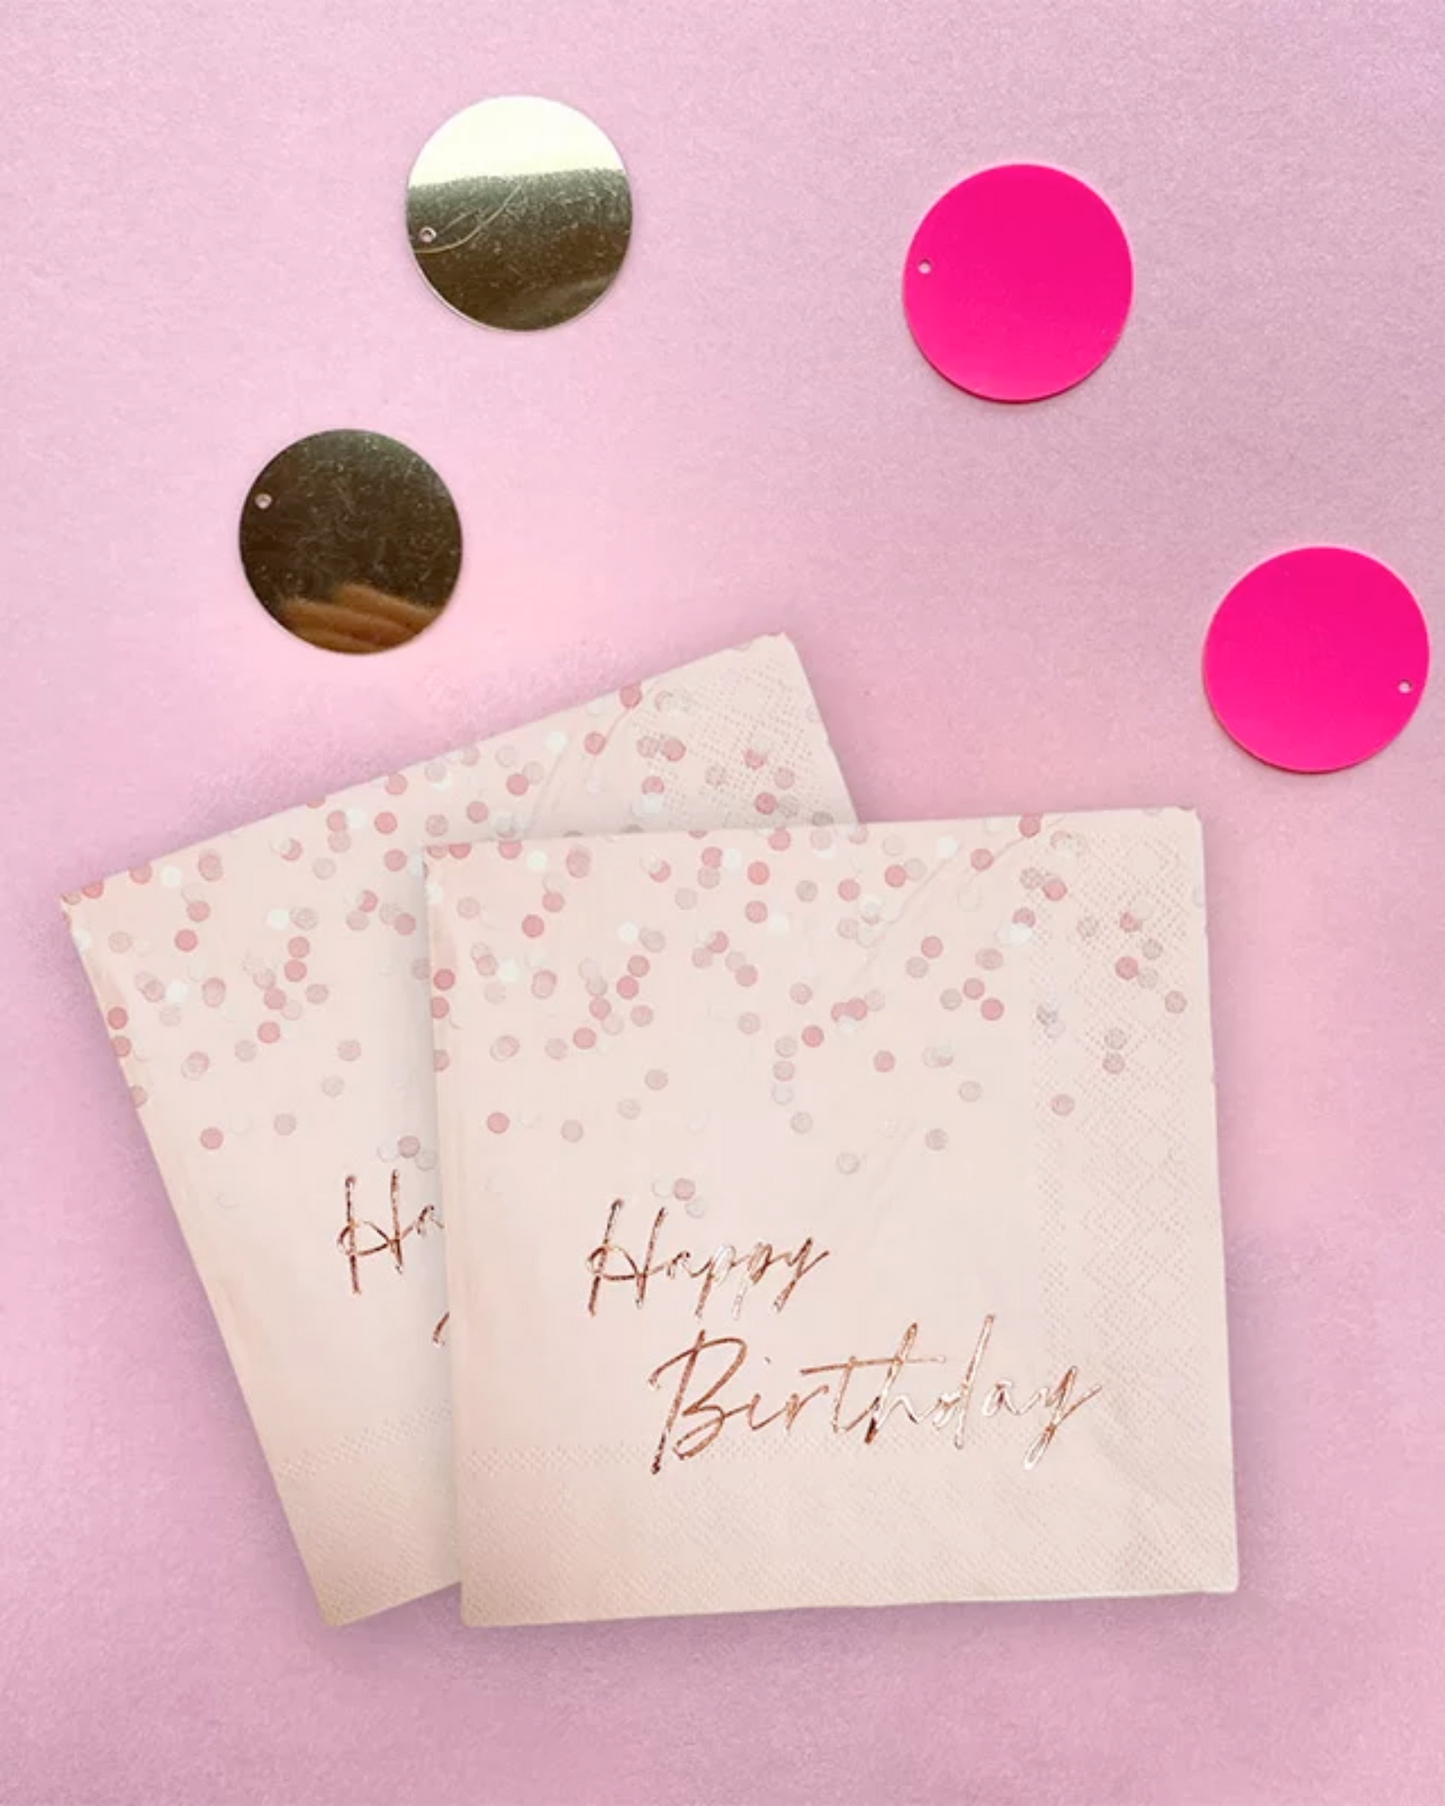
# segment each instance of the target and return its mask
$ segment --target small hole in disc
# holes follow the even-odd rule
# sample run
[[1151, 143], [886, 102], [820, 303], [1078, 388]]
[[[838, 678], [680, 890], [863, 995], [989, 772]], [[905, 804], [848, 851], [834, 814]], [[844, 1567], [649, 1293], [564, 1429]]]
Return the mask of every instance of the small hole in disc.
[[927, 276], [932, 273], [932, 262], [926, 259], [919, 262], [917, 266], [919, 274]]
[[270, 507], [273, 499], [269, 493], [262, 492], [255, 496], [255, 506], [259, 509], [264, 511]]
[[1398, 685], [1398, 690], [1400, 694], [1411, 694], [1413, 687], [1409, 680], [1402, 680]]

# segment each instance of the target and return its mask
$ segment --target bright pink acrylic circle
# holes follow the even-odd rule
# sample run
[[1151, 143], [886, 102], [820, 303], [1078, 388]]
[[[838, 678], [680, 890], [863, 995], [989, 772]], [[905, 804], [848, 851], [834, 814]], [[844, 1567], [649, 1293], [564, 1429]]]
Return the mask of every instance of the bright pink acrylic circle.
[[904, 273], [903, 300], [909, 327], [923, 355], [950, 382], [980, 397], [1013, 403], [1041, 399], [1070, 388], [1091, 374], [1112, 351], [1123, 329], [1132, 298], [1133, 272], [1127, 239], [1114, 213], [1094, 190], [1061, 170], [1035, 165], [1006, 165], [981, 171], [944, 194], [926, 214], [912, 240]]
[[1339, 770], [1373, 756], [1397, 736], [1417, 708], [1429, 669], [1429, 635], [1418, 603], [1404, 583], [1380, 562], [1349, 548], [1313, 547], [1286, 552], [1253, 568], [1226, 594], [1211, 623], [1204, 646], [1203, 677], [1209, 700], [1224, 729], [1246, 750], [1263, 761], [1295, 772]]

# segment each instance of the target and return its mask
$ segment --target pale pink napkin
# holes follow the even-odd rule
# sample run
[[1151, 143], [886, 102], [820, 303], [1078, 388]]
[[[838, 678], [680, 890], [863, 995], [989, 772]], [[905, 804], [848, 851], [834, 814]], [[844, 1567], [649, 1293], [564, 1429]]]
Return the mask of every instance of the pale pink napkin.
[[773, 831], [489, 847], [432, 861], [430, 892], [465, 1618], [488, 1624], [805, 1606], [1231, 1590], [1237, 1578], [1200, 826], [1191, 813], [1168, 809], [844, 829], [778, 823]]
[[847, 793], [792, 646], [768, 637], [558, 715], [161, 858], [66, 898], [72, 930], [203, 1284], [206, 1288], [323, 1613], [335, 1623], [363, 1616], [456, 1580], [442, 1224], [439, 1218], [422, 845], [525, 835], [852, 817]]

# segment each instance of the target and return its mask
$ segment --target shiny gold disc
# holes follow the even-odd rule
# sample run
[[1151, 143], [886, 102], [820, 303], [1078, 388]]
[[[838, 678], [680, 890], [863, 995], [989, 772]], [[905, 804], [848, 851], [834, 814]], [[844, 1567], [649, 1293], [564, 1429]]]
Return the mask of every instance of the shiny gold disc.
[[329, 651], [364, 654], [391, 649], [412, 639], [437, 619], [453, 592], [461, 566], [462, 536], [457, 512], [448, 489], [431, 465], [404, 444], [378, 433], [345, 429], [318, 433], [291, 444], [273, 458], [254, 480], [245, 498], [240, 519], [240, 555], [250, 585], [265, 609], [294, 635]]
[[425, 144], [412, 169], [407, 190], [407, 230], [412, 251], [426, 280], [453, 309], [476, 322], [507, 330], [529, 331], [561, 324], [590, 308], [614, 281], [627, 252], [632, 222], [631, 190], [625, 168], [610, 139], [587, 116], [557, 101], [533, 97], [500, 97], [476, 103], [445, 122]]

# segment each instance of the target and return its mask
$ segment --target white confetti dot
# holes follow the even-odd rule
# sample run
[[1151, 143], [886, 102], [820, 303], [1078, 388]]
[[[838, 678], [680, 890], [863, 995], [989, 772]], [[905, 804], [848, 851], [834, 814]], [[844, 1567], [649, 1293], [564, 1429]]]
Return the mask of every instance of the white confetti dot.
[[160, 871], [160, 882], [165, 888], [176, 889], [180, 887], [183, 881], [183, 875], [179, 867], [168, 864], [163, 866]]

